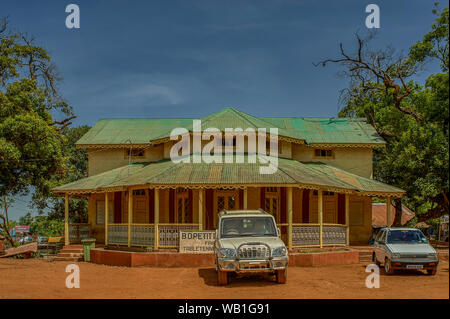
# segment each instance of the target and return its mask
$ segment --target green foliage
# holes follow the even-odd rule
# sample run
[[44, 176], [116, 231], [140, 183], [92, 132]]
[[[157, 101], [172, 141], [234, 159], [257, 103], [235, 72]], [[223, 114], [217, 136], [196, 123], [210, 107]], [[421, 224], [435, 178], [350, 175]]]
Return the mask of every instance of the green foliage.
[[59, 95], [57, 89], [58, 76], [46, 50], [33, 44], [34, 40], [16, 32], [9, 32], [6, 20], [0, 20], [0, 196], [20, 194], [28, 192], [30, 185], [38, 191], [47, 192], [51, 186], [48, 177], [57, 174], [63, 175], [66, 168], [65, 163], [67, 159], [62, 152], [66, 137], [61, 133], [61, 129], [70, 123], [70, 117], [62, 121], [56, 121], [52, 118], [58, 112], [66, 116], [71, 116], [71, 108]]
[[[437, 58], [441, 63], [442, 73], [430, 74], [423, 86], [411, 80], [400, 88], [399, 95], [406, 93], [401, 102], [401, 108], [394, 106], [394, 101], [390, 90], [383, 90], [382, 84], [376, 83], [361, 83], [359, 87], [353, 89], [353, 93], [340, 113], [339, 116], [366, 116], [387, 141], [386, 148], [375, 149], [374, 160], [374, 176], [378, 179], [405, 189], [407, 194], [403, 201], [418, 214], [418, 220], [429, 220], [448, 213], [449, 179], [449, 85], [448, 62], [448, 8], [444, 8], [432, 27], [432, 31], [426, 34], [423, 39], [412, 46], [408, 58], [404, 63], [410, 66], [418, 65]], [[368, 85], [381, 88], [374, 90], [367, 90]], [[412, 116], [403, 109], [411, 110], [417, 117]], [[386, 67], [393, 69], [395, 65]]]
[[53, 236], [60, 236], [64, 235], [64, 221], [52, 218], [51, 216], [38, 216], [32, 217], [31, 213], [27, 213], [27, 214], [19, 219], [19, 225], [26, 225], [30, 226], [30, 232], [34, 234], [38, 234], [39, 235], [48, 237]]
[[[54, 219], [63, 220], [64, 216], [64, 198], [53, 196], [50, 190], [51, 188], [77, 180], [81, 178], [87, 177], [88, 173], [87, 158], [87, 151], [76, 149], [75, 143], [90, 129], [89, 125], [71, 128], [67, 127], [61, 131], [65, 138], [65, 142], [62, 146], [62, 151], [67, 161], [65, 162], [66, 170], [65, 175], [55, 174], [47, 177], [47, 181], [50, 187], [41, 189], [37, 191], [33, 194], [33, 201], [34, 205], [42, 215], [46, 210], [49, 217]], [[76, 223], [87, 222], [88, 201], [85, 198], [81, 199], [70, 198], [69, 203], [69, 211], [70, 221]]]

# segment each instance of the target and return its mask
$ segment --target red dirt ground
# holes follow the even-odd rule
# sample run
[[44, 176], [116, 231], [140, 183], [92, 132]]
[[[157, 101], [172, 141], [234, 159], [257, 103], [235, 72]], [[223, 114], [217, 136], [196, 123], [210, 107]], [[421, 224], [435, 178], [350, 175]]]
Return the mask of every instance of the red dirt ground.
[[81, 287], [69, 289], [64, 286], [68, 273], [65, 272], [66, 262], [50, 262], [40, 259], [17, 259], [5, 258], [0, 260], [0, 298], [153, 298], [161, 299], [168, 298], [181, 298], [198, 299], [219, 298], [223, 299], [238, 298], [348, 298], [449, 298], [449, 261], [441, 261], [437, 276], [429, 276], [417, 271], [406, 271], [387, 277], [381, 269], [381, 286], [378, 290], [365, 288], [365, 278], [369, 274], [365, 272], [365, 264], [359, 264], [319, 267], [291, 267], [288, 271], [288, 282], [284, 285], [277, 284], [267, 278], [256, 277], [244, 278], [233, 278], [228, 286], [220, 287], [216, 285], [216, 274], [213, 268], [160, 268], [138, 267], [132, 268], [101, 265], [79, 262]]

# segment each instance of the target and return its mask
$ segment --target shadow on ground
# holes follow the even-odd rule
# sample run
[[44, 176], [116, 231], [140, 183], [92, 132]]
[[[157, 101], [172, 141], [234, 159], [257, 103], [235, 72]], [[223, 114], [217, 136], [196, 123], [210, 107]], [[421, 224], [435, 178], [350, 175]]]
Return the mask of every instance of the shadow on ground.
[[[229, 283], [226, 287], [264, 287], [268, 286], [277, 285], [274, 275], [264, 274], [238, 275], [232, 272], [229, 276]], [[205, 284], [209, 286], [218, 286], [217, 279], [217, 273], [214, 268], [202, 268], [198, 270], [199, 276], [203, 279]]]

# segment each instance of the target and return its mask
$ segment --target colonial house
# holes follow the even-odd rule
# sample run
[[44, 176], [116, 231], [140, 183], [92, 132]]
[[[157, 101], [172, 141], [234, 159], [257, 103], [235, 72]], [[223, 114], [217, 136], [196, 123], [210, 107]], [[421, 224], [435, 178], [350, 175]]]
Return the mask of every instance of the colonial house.
[[[88, 177], [53, 189], [54, 193], [65, 197], [66, 205], [65, 222], [65, 239], [67, 244], [88, 236], [96, 238], [97, 243], [114, 246], [135, 247], [150, 247], [154, 250], [174, 249], [179, 246], [179, 230], [215, 230], [218, 212], [224, 209], [263, 209], [273, 215], [289, 248], [367, 244], [372, 230], [372, 197], [391, 198], [404, 196], [403, 190], [372, 179], [373, 147], [384, 147], [385, 142], [363, 118], [258, 118], [232, 108], [226, 108], [201, 119], [201, 129], [215, 128], [222, 133], [228, 128], [261, 129], [278, 128], [278, 164], [274, 174], [260, 174], [261, 163], [248, 161], [251, 149], [246, 144], [242, 152], [243, 162], [194, 162], [195, 150], [190, 149], [188, 161], [171, 161], [171, 150], [178, 141], [170, 138], [173, 128], [184, 128], [192, 141], [193, 119], [182, 118], [146, 119], [101, 119], [77, 143], [77, 147], [88, 151]], [[70, 224], [68, 200], [72, 197], [88, 197], [88, 224]], [[266, 146], [268, 154], [274, 145], [269, 142]], [[203, 147], [210, 141], [201, 141]], [[237, 147], [234, 138], [232, 146]]]

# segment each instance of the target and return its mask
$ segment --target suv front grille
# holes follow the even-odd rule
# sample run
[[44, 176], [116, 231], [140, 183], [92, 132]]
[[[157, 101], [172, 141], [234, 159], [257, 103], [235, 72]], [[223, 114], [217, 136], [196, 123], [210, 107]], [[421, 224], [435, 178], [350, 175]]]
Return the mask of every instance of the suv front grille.
[[241, 259], [266, 259], [270, 257], [270, 248], [265, 245], [260, 244], [258, 245], [244, 245], [240, 246], [238, 253], [238, 257]]

